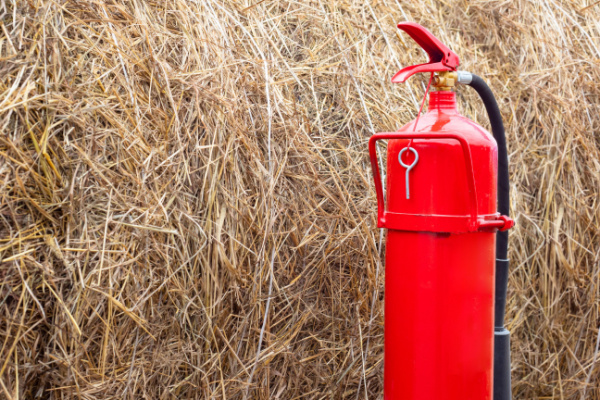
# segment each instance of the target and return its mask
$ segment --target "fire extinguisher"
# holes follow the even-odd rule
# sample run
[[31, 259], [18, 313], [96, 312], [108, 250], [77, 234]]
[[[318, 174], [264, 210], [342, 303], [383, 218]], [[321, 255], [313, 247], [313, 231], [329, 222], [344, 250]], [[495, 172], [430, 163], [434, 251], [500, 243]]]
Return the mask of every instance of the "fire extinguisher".
[[[428, 112], [393, 133], [377, 133], [370, 138], [369, 149], [378, 203], [378, 227], [387, 229], [385, 265], [385, 295], [384, 400], [511, 400], [509, 332], [504, 328], [504, 313], [508, 276], [508, 230], [515, 224], [509, 217], [509, 187], [508, 160], [503, 123], [494, 95], [484, 81], [474, 74], [458, 71], [459, 57], [423, 27], [415, 23], [403, 22], [397, 26], [410, 35], [429, 55], [429, 63], [405, 67], [392, 78], [392, 82], [404, 82], [414, 73], [431, 72], [434, 90], [430, 93]], [[489, 117], [493, 135], [457, 111], [454, 89], [459, 83], [471, 86], [480, 95]], [[379, 170], [376, 143], [388, 139], [386, 191], [385, 199]]]

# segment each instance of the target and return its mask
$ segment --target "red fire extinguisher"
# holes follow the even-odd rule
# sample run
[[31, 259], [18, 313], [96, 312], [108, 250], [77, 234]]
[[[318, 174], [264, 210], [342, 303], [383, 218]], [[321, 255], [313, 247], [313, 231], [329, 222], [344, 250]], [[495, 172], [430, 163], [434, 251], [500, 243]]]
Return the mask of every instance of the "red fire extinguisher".
[[[509, 336], [503, 322], [508, 272], [507, 246], [509, 229], [515, 224], [509, 217], [508, 158], [501, 116], [492, 92], [482, 79], [471, 73], [458, 71], [459, 57], [428, 31], [416, 23], [404, 22], [397, 26], [408, 33], [429, 55], [429, 63], [405, 67], [393, 77], [392, 82], [403, 82], [416, 72], [432, 73], [434, 91], [430, 92], [428, 112], [393, 133], [377, 133], [370, 138], [369, 147], [378, 204], [378, 226], [387, 229], [385, 268], [385, 319], [384, 400], [507, 400], [511, 398]], [[454, 86], [463, 83], [474, 88], [483, 100], [490, 119], [493, 135], [457, 111]], [[382, 186], [377, 157], [376, 142], [388, 139], [386, 196]]]

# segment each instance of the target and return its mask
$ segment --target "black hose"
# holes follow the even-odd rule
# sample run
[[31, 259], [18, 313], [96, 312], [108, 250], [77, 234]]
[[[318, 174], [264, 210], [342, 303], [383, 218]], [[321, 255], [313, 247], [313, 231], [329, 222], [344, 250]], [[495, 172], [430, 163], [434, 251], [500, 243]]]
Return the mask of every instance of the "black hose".
[[[479, 95], [486, 109], [489, 119], [493, 135], [497, 143], [498, 149], [498, 171], [497, 194], [498, 211], [501, 215], [510, 216], [510, 211], [509, 179], [508, 156], [504, 127], [501, 114], [496, 100], [492, 91], [482, 78], [472, 73], [472, 80], [468, 85], [472, 87]], [[497, 303], [496, 312], [496, 327], [503, 327], [504, 323], [504, 311], [506, 299], [506, 291], [507, 289], [504, 277], [500, 276], [501, 279], [497, 279], [496, 296], [503, 294], [502, 301]], [[497, 232], [496, 249], [496, 258], [499, 260], [508, 260], [508, 231]], [[503, 284], [501, 287], [497, 284]]]
[[[496, 241], [495, 317], [494, 342], [494, 400], [508, 400], [512, 399], [511, 390], [510, 367], [510, 350], [509, 333], [504, 327], [504, 322], [509, 268], [508, 253], [508, 231], [498, 231]], [[479, 95], [486, 109], [490, 122], [492, 133], [498, 145], [498, 169], [497, 196], [498, 212], [502, 215], [509, 216], [510, 210], [508, 156], [504, 127], [500, 111], [495, 96], [483, 79], [472, 73], [472, 79], [469, 84]]]
[[[498, 211], [502, 215], [509, 216], [510, 210], [509, 181], [508, 156], [506, 143], [505, 132], [502, 117], [497, 102], [493, 93], [483, 79], [473, 73], [470, 85], [479, 95], [485, 106], [490, 122], [492, 133], [498, 145]], [[503, 259], [507, 259], [508, 237], [508, 231], [498, 232], [497, 253], [497, 258]], [[503, 237], [507, 239], [499, 239]]]
[[[490, 122], [492, 133], [498, 145], [498, 171], [497, 194], [498, 212], [502, 215], [509, 216], [510, 212], [509, 178], [508, 157], [504, 127], [501, 114], [496, 100], [494, 94], [482, 78], [472, 73], [472, 80], [468, 85], [472, 87], [479, 95], [486, 109]], [[502, 262], [497, 267], [496, 292], [495, 328], [503, 328], [506, 299], [508, 272], [508, 262]], [[508, 231], [497, 232], [496, 249], [496, 256], [497, 260], [504, 261], [508, 259]]]

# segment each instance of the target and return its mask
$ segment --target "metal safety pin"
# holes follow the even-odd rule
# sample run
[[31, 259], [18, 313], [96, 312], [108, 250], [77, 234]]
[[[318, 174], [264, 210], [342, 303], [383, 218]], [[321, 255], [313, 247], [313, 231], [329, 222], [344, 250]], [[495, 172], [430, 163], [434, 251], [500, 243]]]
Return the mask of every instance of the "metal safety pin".
[[[406, 168], [406, 179], [405, 177], [406, 185], [406, 199], [410, 199], [409, 184], [409, 173], [412, 168], [416, 165], [419, 159], [419, 157], [418, 153], [414, 148], [410, 147], [404, 147], [399, 153], [398, 158], [399, 162], [402, 167]], [[402, 160], [402, 155], [408, 150], [409, 150], [415, 155], [415, 159], [411, 165], [406, 165]]]

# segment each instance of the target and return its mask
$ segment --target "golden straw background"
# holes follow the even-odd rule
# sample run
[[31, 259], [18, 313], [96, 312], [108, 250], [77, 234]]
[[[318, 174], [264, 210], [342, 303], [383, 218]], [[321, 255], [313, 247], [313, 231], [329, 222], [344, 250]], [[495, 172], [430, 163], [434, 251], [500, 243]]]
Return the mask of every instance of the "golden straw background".
[[[376, 205], [366, 141], [374, 132], [395, 130], [415, 117], [428, 76], [412, 77], [407, 85], [391, 85], [390, 79], [401, 67], [427, 61], [417, 44], [396, 29], [396, 23], [407, 19], [422, 24], [462, 57], [462, 68], [486, 78], [498, 97], [507, 130], [511, 167], [513, 215], [518, 225], [511, 232], [508, 326], [512, 331], [514, 399], [600, 399], [600, 237], [600, 4], [591, 1], [439, 1], [146, 0], [1, 0], [0, 17], [0, 399], [382, 399], [383, 368], [383, 233], [375, 227]], [[458, 88], [460, 111], [487, 127], [487, 117], [472, 88]]]

